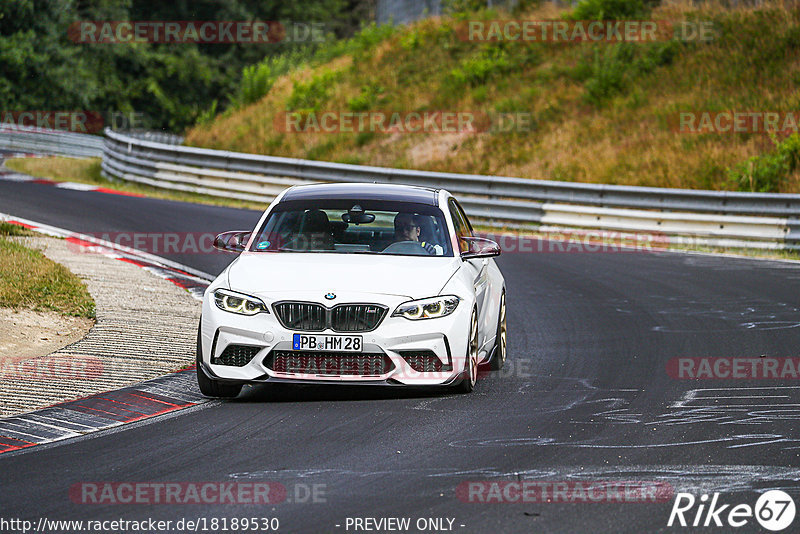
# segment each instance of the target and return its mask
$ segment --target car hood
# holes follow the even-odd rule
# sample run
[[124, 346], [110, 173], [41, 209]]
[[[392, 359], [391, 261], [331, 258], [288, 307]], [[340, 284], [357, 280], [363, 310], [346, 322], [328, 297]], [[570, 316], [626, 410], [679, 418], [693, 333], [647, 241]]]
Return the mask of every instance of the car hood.
[[241, 254], [228, 269], [229, 288], [238, 292], [276, 295], [309, 291], [319, 291], [319, 298], [329, 292], [353, 292], [403, 296], [412, 299], [437, 295], [460, 266], [459, 258], [445, 257], [385, 256], [354, 254], [298, 253], [265, 253], [254, 252]]

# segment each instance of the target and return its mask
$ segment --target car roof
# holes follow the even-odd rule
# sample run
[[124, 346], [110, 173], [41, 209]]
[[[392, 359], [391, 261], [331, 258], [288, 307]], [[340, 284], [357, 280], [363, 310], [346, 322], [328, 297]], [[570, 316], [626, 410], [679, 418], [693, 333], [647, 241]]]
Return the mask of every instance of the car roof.
[[323, 199], [354, 199], [400, 201], [431, 205], [438, 205], [438, 191], [434, 189], [416, 186], [393, 184], [367, 183], [327, 183], [323, 184], [311, 184], [292, 187], [282, 197], [281, 202], [286, 201]]

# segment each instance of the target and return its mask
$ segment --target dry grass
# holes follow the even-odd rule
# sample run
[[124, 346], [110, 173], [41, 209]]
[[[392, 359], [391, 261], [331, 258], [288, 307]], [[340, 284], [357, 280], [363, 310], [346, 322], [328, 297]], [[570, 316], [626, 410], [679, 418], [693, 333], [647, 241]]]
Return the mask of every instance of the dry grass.
[[[736, 189], [726, 170], [756, 155], [771, 151], [773, 146], [766, 135], [681, 134], [672, 130], [669, 120], [680, 111], [727, 110], [797, 111], [800, 101], [796, 88], [800, 80], [800, 9], [781, 2], [765, 2], [762, 7], [723, 8], [712, 2], [695, 7], [689, 2], [672, 2], [656, 9], [649, 18], [657, 20], [713, 20], [719, 37], [710, 43], [679, 43], [672, 57], [647, 69], [635, 66], [661, 43], [632, 44], [634, 59], [617, 61], [625, 73], [621, 87], [596, 101], [588, 89], [586, 69], [592, 66], [594, 55], [608, 53], [623, 45], [583, 44], [507, 43], [504, 49], [514, 63], [511, 69], [489, 75], [483, 83], [454, 86], [449, 74], [465, 60], [492, 45], [460, 41], [452, 31], [457, 23], [447, 18], [433, 18], [413, 25], [361, 54], [343, 57], [318, 67], [301, 69], [279, 79], [265, 99], [188, 133], [186, 144], [273, 155], [452, 172], [479, 173], [586, 182], [708, 189]], [[326, 72], [336, 73], [318, 109], [348, 111], [351, 102], [373, 84], [382, 90], [371, 104], [369, 110], [438, 110], [531, 112], [536, 127], [530, 132], [461, 134], [285, 134], [274, 129], [275, 114], [286, 109], [294, 87]], [[518, 17], [533, 20], [558, 18], [567, 11], [547, 5]], [[800, 192], [800, 174], [794, 173], [776, 189], [783, 192]]]

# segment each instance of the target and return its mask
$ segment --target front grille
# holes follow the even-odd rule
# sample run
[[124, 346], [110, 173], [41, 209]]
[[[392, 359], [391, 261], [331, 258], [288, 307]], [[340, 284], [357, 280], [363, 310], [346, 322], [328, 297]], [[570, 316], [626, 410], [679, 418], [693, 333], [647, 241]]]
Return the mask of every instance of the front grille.
[[331, 311], [331, 326], [332, 330], [340, 332], [356, 332], [369, 331], [375, 329], [383, 318], [387, 310], [386, 308], [381, 306], [368, 304], [352, 304], [350, 305], [341, 305], [334, 307]]
[[427, 350], [406, 350], [398, 352], [402, 358], [417, 372], [436, 372], [452, 370], [452, 364], [443, 364], [437, 355], [433, 351]]
[[329, 376], [377, 376], [386, 374], [394, 368], [390, 358], [385, 353], [354, 353], [274, 350], [263, 360], [266, 367], [276, 372], [284, 373], [307, 374]]
[[239, 345], [232, 344], [227, 346], [223, 352], [219, 356], [212, 358], [212, 364], [240, 367], [247, 365], [255, 356], [262, 347]]
[[276, 316], [284, 327], [291, 330], [308, 331], [322, 331], [328, 328], [336, 332], [364, 332], [374, 330], [381, 322], [389, 309], [384, 306], [373, 304], [341, 304], [329, 309], [319, 304], [300, 302], [281, 302], [274, 305]]
[[326, 328], [327, 320], [326, 308], [318, 304], [297, 302], [284, 302], [275, 304], [274, 309], [279, 320], [285, 328], [293, 330], [316, 331], [321, 331]]

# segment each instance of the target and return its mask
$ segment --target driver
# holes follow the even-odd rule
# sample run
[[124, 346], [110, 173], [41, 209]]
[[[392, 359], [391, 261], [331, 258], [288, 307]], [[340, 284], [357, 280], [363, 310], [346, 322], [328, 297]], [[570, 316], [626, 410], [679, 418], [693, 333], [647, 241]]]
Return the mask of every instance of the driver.
[[437, 254], [437, 248], [434, 244], [419, 241], [421, 230], [420, 222], [418, 216], [408, 213], [401, 212], [396, 215], [394, 220], [395, 242], [410, 241], [417, 242], [430, 254]]

